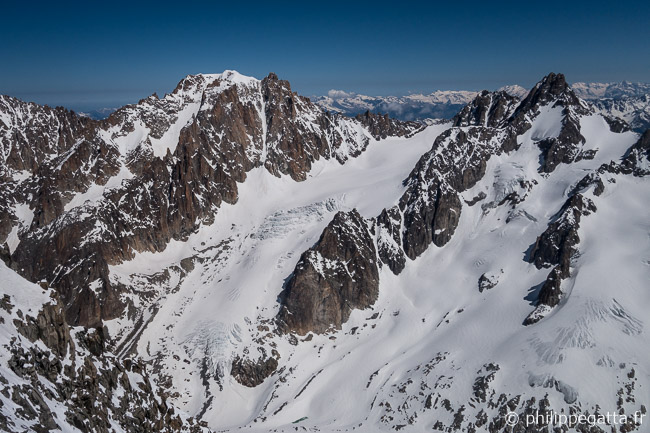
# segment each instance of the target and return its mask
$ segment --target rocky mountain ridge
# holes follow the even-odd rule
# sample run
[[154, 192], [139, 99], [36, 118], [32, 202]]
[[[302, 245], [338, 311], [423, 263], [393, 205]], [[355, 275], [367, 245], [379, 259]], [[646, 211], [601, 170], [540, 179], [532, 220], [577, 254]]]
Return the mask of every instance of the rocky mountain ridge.
[[[313, 98], [315, 102], [330, 111], [353, 115], [367, 111], [378, 113], [387, 113], [392, 117], [403, 120], [450, 119], [476, 96], [482, 92], [462, 91], [437, 91], [427, 95], [414, 94], [401, 97], [375, 97], [340, 91], [331, 91], [329, 95]], [[650, 126], [650, 104], [648, 100], [650, 93], [650, 85], [643, 83], [632, 83], [624, 81], [620, 83], [573, 83], [572, 88], [577, 96], [589, 102], [597, 110], [605, 115], [622, 119], [634, 130], [641, 133]], [[529, 92], [517, 84], [497, 89], [522, 100]]]

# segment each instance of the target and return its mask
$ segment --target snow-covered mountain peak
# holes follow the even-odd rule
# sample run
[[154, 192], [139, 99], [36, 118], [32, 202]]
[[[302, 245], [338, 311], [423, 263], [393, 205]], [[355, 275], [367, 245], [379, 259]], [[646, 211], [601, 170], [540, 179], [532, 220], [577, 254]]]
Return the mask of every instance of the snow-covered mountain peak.
[[196, 76], [201, 76], [209, 81], [222, 80], [240, 84], [248, 84], [261, 81], [256, 78], [244, 75], [235, 70], [225, 70], [224, 72], [217, 74], [207, 74], [201, 73]]
[[524, 99], [518, 111], [526, 110], [551, 104], [554, 106], [562, 106], [568, 109], [572, 107], [582, 112], [588, 111], [587, 105], [578, 98], [567, 82], [563, 74], [550, 73], [535, 85]]
[[503, 91], [508, 94], [512, 96], [514, 96], [520, 99], [523, 99], [528, 94], [529, 90], [521, 86], [514, 84], [516, 85], [507, 85], [502, 87], [497, 90], [499, 91]]
[[238, 84], [248, 86], [261, 82], [256, 78], [244, 75], [234, 70], [226, 70], [221, 73], [200, 73], [188, 75], [180, 81], [175, 90], [178, 89], [202, 89], [204, 86], [213, 85], [217, 82], [225, 82], [232, 85]]
[[600, 99], [604, 98], [609, 99], [637, 98], [650, 94], [650, 83], [635, 83], [627, 81], [622, 82], [600, 83], [595, 83], [575, 82], [572, 86], [578, 95], [585, 99]]

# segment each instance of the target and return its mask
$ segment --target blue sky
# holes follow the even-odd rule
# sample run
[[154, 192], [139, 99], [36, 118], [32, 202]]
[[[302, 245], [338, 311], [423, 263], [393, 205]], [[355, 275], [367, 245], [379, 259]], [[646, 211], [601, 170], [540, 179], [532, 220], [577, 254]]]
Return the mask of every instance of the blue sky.
[[442, 89], [492, 89], [512, 83], [530, 86], [550, 71], [565, 73], [569, 81], [650, 81], [650, 2], [586, 2], [526, 1], [493, 3], [484, 1], [408, 2], [287, 2], [270, 0], [263, 2], [82, 2], [4, 2], [0, 28], [0, 92], [37, 102], [83, 109], [122, 105], [156, 92], [161, 95], [172, 90], [184, 75], [202, 72], [220, 72], [228, 68], [261, 78], [272, 71], [291, 82], [293, 89], [304, 95], [325, 94], [330, 88], [376, 95], [398, 95]]

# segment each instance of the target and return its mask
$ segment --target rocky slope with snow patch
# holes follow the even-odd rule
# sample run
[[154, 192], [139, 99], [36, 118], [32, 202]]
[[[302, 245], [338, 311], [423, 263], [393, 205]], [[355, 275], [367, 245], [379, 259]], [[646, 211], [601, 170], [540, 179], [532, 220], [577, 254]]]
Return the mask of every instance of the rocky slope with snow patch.
[[55, 431], [198, 432], [207, 431], [206, 427], [196, 423], [185, 414], [176, 412], [168, 403], [165, 391], [152, 383], [145, 364], [140, 360], [119, 360], [105, 348], [106, 336], [102, 328], [72, 328], [67, 325], [59, 297], [52, 289], [27, 282], [0, 262], [2, 298], [0, 302], [0, 344], [2, 348], [0, 367], [0, 429], [7, 432], [29, 431], [40, 432]]

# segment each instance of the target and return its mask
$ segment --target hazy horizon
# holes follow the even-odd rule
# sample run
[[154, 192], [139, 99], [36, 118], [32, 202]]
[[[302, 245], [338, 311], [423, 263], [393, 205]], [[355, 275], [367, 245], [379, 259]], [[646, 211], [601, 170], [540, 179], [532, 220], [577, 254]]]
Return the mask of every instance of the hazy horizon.
[[4, 6], [5, 24], [0, 28], [1, 46], [0, 93], [45, 104], [90, 109], [132, 103], [155, 92], [161, 95], [172, 90], [182, 77], [199, 72], [217, 73], [230, 68], [261, 79], [272, 71], [291, 82], [293, 89], [302, 95], [323, 95], [332, 89], [369, 95], [401, 95], [442, 90], [483, 90], [516, 83], [528, 88], [551, 71], [564, 73], [569, 82], [650, 82], [650, 30], [646, 22], [650, 5], [621, 1], [614, 10], [609, 2], [503, 2], [497, 5], [474, 1], [452, 4], [412, 3], [400, 7], [376, 2], [331, 2], [326, 6], [285, 2], [211, 3], [185, 3], [182, 8], [166, 2], [113, 3], [109, 9], [99, 4], [78, 2], [25, 4], [11, 3]]

